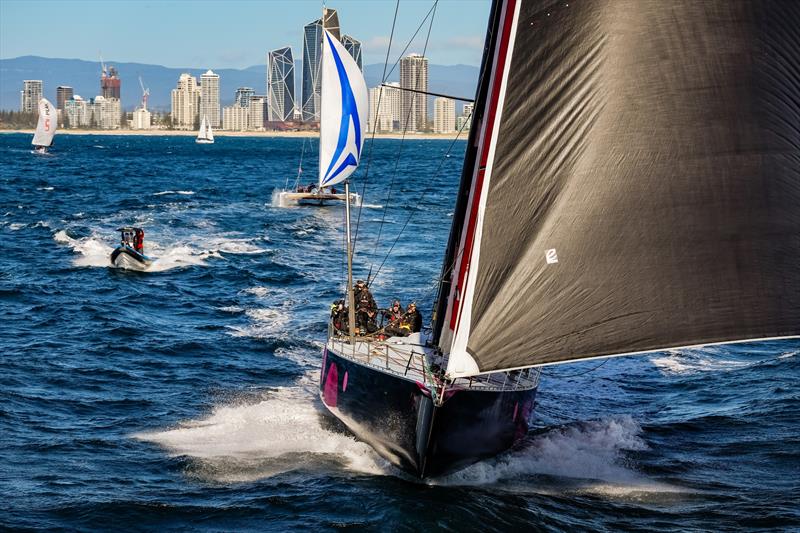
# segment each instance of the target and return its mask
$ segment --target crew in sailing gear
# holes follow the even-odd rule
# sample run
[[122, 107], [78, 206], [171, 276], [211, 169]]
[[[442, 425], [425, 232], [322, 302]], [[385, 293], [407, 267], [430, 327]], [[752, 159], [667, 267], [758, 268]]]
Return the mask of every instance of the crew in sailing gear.
[[363, 280], [358, 280], [354, 289], [354, 297], [356, 308], [356, 325], [361, 335], [372, 333], [377, 330], [376, 318], [377, 314], [377, 307], [373, 297]]
[[387, 327], [394, 325], [399, 326], [400, 321], [404, 313], [400, 300], [394, 300], [389, 308], [383, 310], [383, 315], [387, 321]]
[[411, 302], [401, 320], [400, 326], [403, 330], [407, 331], [406, 335], [418, 332], [421, 330], [422, 318], [416, 307], [416, 303]]
[[337, 333], [344, 334], [348, 333], [348, 309], [345, 305], [344, 300], [336, 300], [331, 307], [331, 319], [333, 326]]

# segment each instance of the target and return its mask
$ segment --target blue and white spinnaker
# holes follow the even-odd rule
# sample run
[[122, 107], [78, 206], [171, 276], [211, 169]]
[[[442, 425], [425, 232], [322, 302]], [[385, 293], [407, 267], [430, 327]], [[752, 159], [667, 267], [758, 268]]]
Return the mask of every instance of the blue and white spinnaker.
[[345, 180], [358, 166], [366, 134], [368, 111], [368, 94], [365, 80], [356, 62], [339, 41], [325, 29], [323, 36], [323, 50], [321, 88], [320, 155], [319, 187], [329, 187]]

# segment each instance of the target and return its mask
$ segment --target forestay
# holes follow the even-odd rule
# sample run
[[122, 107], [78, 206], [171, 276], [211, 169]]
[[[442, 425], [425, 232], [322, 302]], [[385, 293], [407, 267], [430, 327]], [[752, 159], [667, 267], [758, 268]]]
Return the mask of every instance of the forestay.
[[357, 168], [362, 150], [367, 126], [368, 96], [365, 80], [358, 66], [351, 56], [336, 38], [326, 29], [323, 33], [323, 49], [321, 85], [320, 160], [319, 187], [327, 187], [343, 181]]
[[49, 147], [52, 143], [57, 127], [57, 115], [56, 110], [46, 98], [40, 98], [38, 105], [39, 116], [36, 130], [32, 141], [32, 145]]
[[453, 326], [446, 336], [450, 377], [552, 363], [685, 346], [800, 335], [800, 33], [800, 3], [779, 1], [609, 0], [565, 2], [506, 1], [511, 26], [494, 59], [506, 63], [495, 75], [499, 88], [493, 120], [483, 120], [479, 163], [476, 167], [447, 312]]

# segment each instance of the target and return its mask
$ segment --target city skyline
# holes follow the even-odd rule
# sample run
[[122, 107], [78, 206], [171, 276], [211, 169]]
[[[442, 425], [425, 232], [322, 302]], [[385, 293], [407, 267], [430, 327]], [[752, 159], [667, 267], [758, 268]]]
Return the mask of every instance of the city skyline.
[[[302, 50], [302, 27], [320, 16], [322, 7], [319, 2], [303, 1], [287, 2], [284, 9], [276, 2], [229, 2], [223, 11], [212, 3], [200, 2], [187, 11], [185, 2], [168, 1], [148, 5], [145, 11], [138, 2], [122, 1], [104, 4], [101, 21], [93, 19], [100, 16], [95, 3], [84, 1], [71, 2], [69, 10], [63, 9], [63, 4], [48, 0], [4, 0], [0, 5], [0, 58], [5, 59], [29, 55], [97, 60], [100, 52], [117, 62], [134, 62], [162, 65], [171, 68], [194, 68], [208, 65], [214, 68], [246, 68], [261, 63], [267, 50], [288, 46], [296, 50]], [[489, 0], [476, 0], [464, 2], [441, 0], [438, 5], [426, 56], [436, 63], [446, 65], [479, 65], [489, 9]], [[383, 63], [385, 57], [396, 3], [389, 1], [365, 2], [342, 0], [331, 5], [347, 23], [347, 34], [355, 36], [363, 44], [363, 64]], [[400, 5], [390, 63], [394, 61], [433, 4], [429, 2], [407, 2]], [[32, 9], [56, 12], [61, 22], [40, 38], [32, 41], [28, 36], [36, 33], [35, 17], [29, 17]], [[214, 47], [197, 49], [197, 35], [202, 32], [215, 34]], [[422, 50], [426, 32], [420, 31], [410, 49]], [[102, 22], [116, 18], [130, 23], [111, 25]], [[142, 23], [148, 26], [147, 38], [143, 39], [140, 30]], [[181, 24], [175, 25], [172, 20], [182, 20]]]

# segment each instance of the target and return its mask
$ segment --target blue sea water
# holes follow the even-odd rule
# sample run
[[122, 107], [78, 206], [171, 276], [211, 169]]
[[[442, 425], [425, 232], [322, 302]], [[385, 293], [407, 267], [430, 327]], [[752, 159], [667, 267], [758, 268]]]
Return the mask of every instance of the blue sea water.
[[[192, 137], [60, 136], [51, 158], [31, 155], [29, 135], [3, 134], [0, 143], [0, 528], [70, 529], [265, 530], [363, 528], [373, 530], [596, 530], [727, 531], [800, 529], [800, 341], [788, 341], [686, 350], [547, 368], [542, 377], [533, 428], [522, 447], [448, 477], [422, 483], [409, 480], [325, 416], [315, 390], [330, 303], [340, 295], [344, 275], [341, 207], [305, 208], [276, 206], [274, 192], [296, 176], [303, 139], [220, 137], [214, 145], [196, 145]], [[373, 286], [378, 303], [416, 299], [429, 314], [450, 221], [465, 143], [459, 141], [446, 159], [449, 142], [378, 140], [374, 147], [357, 239], [356, 275], [374, 274], [403, 225], [409, 223]], [[117, 239], [116, 228], [130, 223], [146, 228], [146, 253], [158, 258], [152, 272], [138, 273], [108, 268], [108, 256]], [[305, 152], [306, 181], [314, 181], [315, 151]], [[366, 179], [363, 167], [354, 177], [359, 190]]]

